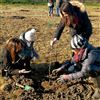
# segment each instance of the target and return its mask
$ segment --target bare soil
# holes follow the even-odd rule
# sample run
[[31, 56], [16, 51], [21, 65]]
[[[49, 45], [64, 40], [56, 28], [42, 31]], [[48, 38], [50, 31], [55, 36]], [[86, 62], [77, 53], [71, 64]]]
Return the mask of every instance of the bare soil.
[[[36, 36], [36, 40], [34, 46], [40, 56], [39, 60], [35, 62], [31, 62], [31, 65], [33, 69], [33, 74], [26, 76], [20, 75], [13, 76], [13, 80], [8, 78], [9, 79], [5, 79], [5, 78], [0, 76], [0, 100], [96, 100], [91, 98], [94, 93], [95, 89], [94, 82], [88, 78], [75, 80], [68, 82], [65, 84], [57, 83], [56, 78], [59, 76], [52, 76], [51, 71], [49, 71], [57, 67], [53, 62], [57, 62], [61, 63], [67, 59], [70, 59], [71, 54], [69, 40], [70, 42], [70, 34], [67, 32], [68, 28], [65, 28], [60, 40], [59, 41], [52, 49], [50, 46], [50, 41], [53, 37], [54, 33], [59, 22], [60, 18], [55, 15], [53, 16], [55, 17], [49, 17], [48, 14], [48, 10], [47, 6], [43, 5], [44, 6], [32, 5], [7, 5], [3, 4], [5, 5], [0, 5], [0, 56], [1, 54], [0, 62], [2, 59], [2, 49], [5, 43], [9, 38], [14, 37], [19, 37], [20, 33], [21, 33], [28, 29], [28, 28], [35, 27], [37, 31]], [[98, 46], [100, 46], [100, 8], [96, 7], [89, 7], [91, 6], [87, 7], [88, 14], [92, 23], [93, 27], [93, 34], [91, 37], [90, 41], [93, 45]], [[20, 87], [16, 86], [16, 82], [17, 82], [23, 85], [27, 85], [31, 86], [31, 90], [26, 90]], [[55, 13], [55, 8], [54, 10], [54, 15]], [[0, 66], [2, 67], [2, 63]]]

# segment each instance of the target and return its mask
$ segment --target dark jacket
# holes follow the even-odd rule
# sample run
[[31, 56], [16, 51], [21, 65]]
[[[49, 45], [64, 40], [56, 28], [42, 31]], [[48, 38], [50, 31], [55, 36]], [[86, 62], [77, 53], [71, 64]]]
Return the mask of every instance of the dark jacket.
[[[80, 8], [76, 6], [72, 6], [74, 7], [74, 11], [76, 14], [78, 21], [78, 25], [77, 23], [75, 27], [72, 26], [74, 25], [71, 25], [69, 26], [71, 35], [73, 36], [75, 34], [83, 34], [81, 35], [87, 39], [89, 39], [90, 35], [91, 37], [92, 31], [92, 26], [87, 14], [87, 13], [84, 8], [84, 12], [83, 9], [82, 11], [80, 6]], [[54, 38], [58, 38], [56, 39], [59, 40], [62, 33], [64, 29], [64, 28], [66, 25], [65, 19], [63, 19], [65, 18], [61, 19], [60, 23], [57, 28], [55, 34]]]
[[54, 7], [54, 0], [46, 0], [49, 2], [47, 3], [52, 3], [52, 7]]
[[71, 0], [58, 0], [60, 1], [58, 5], [60, 8], [62, 4], [67, 2]]

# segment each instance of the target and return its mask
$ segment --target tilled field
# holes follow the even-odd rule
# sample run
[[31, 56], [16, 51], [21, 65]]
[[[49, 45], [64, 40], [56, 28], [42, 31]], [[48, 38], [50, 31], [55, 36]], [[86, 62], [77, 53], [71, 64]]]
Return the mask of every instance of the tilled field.
[[[81, 80], [83, 79], [74, 80], [65, 84], [63, 84], [57, 83], [56, 78], [54, 78], [49, 71], [50, 70], [49, 68], [52, 62], [56, 62], [57, 61], [61, 63], [67, 59], [70, 59], [71, 52], [69, 43], [70, 39], [71, 38], [69, 32], [67, 35], [67, 29], [66, 27], [58, 43], [52, 49], [50, 46], [50, 41], [53, 37], [53, 35], [57, 26], [59, 22], [60, 18], [55, 16], [53, 17], [48, 17], [48, 10], [47, 6], [21, 5], [0, 5], [0, 55], [2, 55], [2, 49], [5, 43], [9, 38], [14, 37], [18, 37], [20, 34], [26, 30], [31, 27], [35, 27], [37, 30], [36, 36], [36, 40], [34, 46], [38, 53], [39, 53], [40, 57], [39, 61], [33, 62], [32, 61], [32, 66], [34, 73], [30, 76], [24, 77], [23, 75], [19, 76], [13, 76], [14, 81], [10, 79], [6, 80], [5, 78], [0, 77], [0, 100], [94, 100], [96, 99], [92, 99], [92, 95], [94, 94], [95, 88], [93, 81], [87, 78], [88, 79]], [[90, 41], [93, 45], [98, 46], [100, 46], [100, 18], [100, 8], [96, 7], [87, 7], [87, 10], [93, 26], [93, 34], [91, 37]], [[16, 86], [16, 82], [22, 85], [27, 86], [31, 86], [31, 90], [26, 90], [18, 86]], [[56, 67], [52, 65], [51, 70], [55, 68]], [[1, 56], [0, 60], [2, 60]]]
[[[5, 80], [5, 84], [1, 85], [2, 91], [0, 94], [1, 100], [19, 100], [94, 100], [94, 98], [92, 98], [92, 96], [94, 93], [95, 89], [93, 81], [92, 81], [88, 79], [80, 79], [71, 81], [63, 84], [56, 81], [57, 76], [52, 76], [52, 74], [51, 73], [48, 77], [48, 71], [47, 73], [45, 69], [40, 72], [39, 70], [34, 70], [34, 74], [30, 75], [25, 77], [24, 75], [16, 76], [12, 76], [13, 80], [11, 79], [9, 79]], [[25, 88], [24, 88], [21, 86], [19, 85], [21, 85], [25, 86]], [[30, 87], [26, 89], [26, 87], [27, 86]], [[96, 100], [98, 100], [97, 98]]]

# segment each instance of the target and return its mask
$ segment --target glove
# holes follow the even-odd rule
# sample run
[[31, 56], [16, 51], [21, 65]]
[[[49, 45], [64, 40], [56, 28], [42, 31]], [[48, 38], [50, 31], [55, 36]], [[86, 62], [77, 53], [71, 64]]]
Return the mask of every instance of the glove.
[[32, 70], [27, 71], [24, 69], [18, 71], [20, 72], [18, 73], [23, 74], [30, 73], [31, 71]]
[[52, 72], [53, 75], [56, 75], [58, 72], [57, 68], [56, 70], [55, 68]]
[[52, 46], [57, 42], [57, 38], [54, 38], [50, 43], [51, 47]]
[[60, 68], [56, 69], [55, 68], [52, 72], [53, 75], [55, 75], [62, 69]]
[[57, 80], [58, 83], [62, 83], [63, 84], [67, 82], [68, 80], [67, 75], [61, 75]]

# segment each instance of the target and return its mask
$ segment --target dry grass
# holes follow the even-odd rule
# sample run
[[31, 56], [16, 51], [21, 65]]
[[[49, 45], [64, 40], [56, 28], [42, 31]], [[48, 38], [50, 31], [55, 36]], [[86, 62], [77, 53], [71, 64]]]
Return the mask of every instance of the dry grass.
[[[31, 5], [20, 5], [16, 4], [18, 5], [0, 5], [0, 23], [1, 21], [0, 30], [0, 42], [1, 48], [5, 41], [11, 37], [18, 37], [20, 33], [21, 33], [28, 29], [26, 28], [35, 27], [37, 30], [36, 38], [35, 47], [40, 55], [40, 59], [41, 58], [39, 62], [45, 62], [50, 61], [50, 54], [48, 53], [50, 50], [50, 41], [53, 37], [53, 35], [56, 29], [57, 25], [59, 22], [60, 18], [55, 16], [51, 18], [52, 17], [48, 17], [48, 10], [47, 6], [41, 5], [43, 6]], [[90, 42], [95, 45], [98, 46], [100, 46], [100, 40], [99, 42], [100, 32], [100, 12], [100, 8], [93, 7], [89, 6], [89, 7], [87, 6], [86, 8], [90, 17], [93, 27], [93, 34], [91, 37]], [[55, 49], [51, 50], [52, 54], [54, 55], [58, 54], [57, 57], [57, 60], [62, 61], [66, 59], [66, 58], [70, 56], [71, 52], [69, 51], [70, 49], [69, 43], [70, 39], [70, 35], [65, 33], [67, 29], [66, 27], [61, 38], [57, 44], [54, 48]], [[26, 17], [22, 19], [20, 19], [12, 18], [15, 16]], [[56, 59], [55, 57], [51, 59]], [[55, 10], [54, 8], [54, 12], [55, 14]], [[66, 49], [67, 47], [67, 51]]]
[[[50, 42], [53, 37], [55, 31], [58, 23], [59, 23], [60, 18], [55, 16], [53, 17], [48, 17], [48, 10], [47, 6], [26, 5], [0, 5], [0, 56], [3, 47], [6, 41], [11, 37], [18, 37], [20, 34], [21, 33], [28, 29], [26, 28], [34, 27], [37, 29], [35, 45], [34, 46], [38, 53], [39, 53], [40, 57], [40, 60], [36, 62], [39, 63], [45, 63], [53, 61], [57, 61], [62, 62], [67, 59], [69, 59], [71, 55], [70, 46], [69, 41], [70, 43], [70, 34], [66, 34], [67, 28], [65, 28], [60, 40], [59, 41], [54, 47], [52, 50], [50, 47]], [[96, 8], [88, 6], [87, 9], [89, 15], [93, 26], [93, 34], [91, 37], [90, 41], [93, 45], [98, 46], [100, 46], [100, 6], [99, 8], [95, 7]], [[1, 76], [0, 78], [0, 86], [4, 83], [6, 82], [4, 80]], [[55, 12], [55, 9], [54, 10]]]

